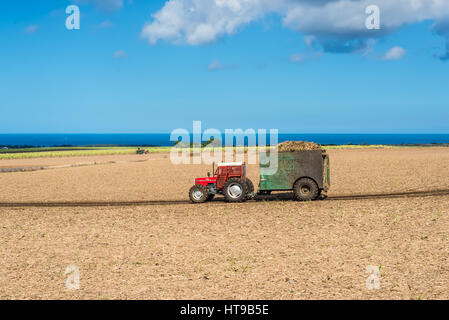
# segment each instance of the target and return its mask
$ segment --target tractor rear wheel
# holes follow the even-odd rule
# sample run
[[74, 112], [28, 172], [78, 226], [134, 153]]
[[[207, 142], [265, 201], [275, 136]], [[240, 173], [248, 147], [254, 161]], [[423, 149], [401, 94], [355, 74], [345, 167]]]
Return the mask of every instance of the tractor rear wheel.
[[295, 184], [293, 190], [294, 188], [294, 193], [297, 200], [303, 201], [307, 201], [316, 199], [319, 195], [319, 190], [317, 184], [312, 179], [308, 178], [300, 178]]
[[252, 182], [249, 178], [246, 178], [247, 194], [247, 199], [251, 199], [254, 195], [253, 196], [254, 190], [254, 186]]
[[191, 187], [189, 193], [189, 197], [192, 203], [202, 203], [206, 201], [208, 199], [209, 193], [206, 187], [200, 184], [198, 184]]
[[223, 192], [225, 197], [227, 201], [232, 202], [242, 202], [246, 200], [247, 192], [247, 185], [242, 179], [238, 178], [230, 178], [230, 179], [226, 181], [223, 187]]

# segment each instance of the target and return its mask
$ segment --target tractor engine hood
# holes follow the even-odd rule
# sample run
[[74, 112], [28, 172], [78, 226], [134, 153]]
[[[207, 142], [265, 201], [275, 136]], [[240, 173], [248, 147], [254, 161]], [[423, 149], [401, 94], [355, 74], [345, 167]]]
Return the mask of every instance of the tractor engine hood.
[[215, 184], [217, 179], [217, 177], [204, 177], [202, 178], [195, 178], [194, 180], [195, 184], [201, 184], [205, 186], [207, 186], [209, 184]]

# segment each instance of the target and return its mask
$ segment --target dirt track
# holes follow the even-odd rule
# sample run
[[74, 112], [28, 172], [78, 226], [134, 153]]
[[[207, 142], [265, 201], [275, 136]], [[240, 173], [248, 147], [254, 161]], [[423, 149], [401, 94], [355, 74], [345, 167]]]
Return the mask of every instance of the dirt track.
[[[277, 195], [276, 201], [251, 201], [240, 204], [230, 204], [219, 200], [200, 205], [186, 204], [188, 190], [194, 176], [202, 176], [209, 170], [209, 166], [172, 166], [165, 155], [150, 155], [147, 162], [131, 162], [142, 157], [104, 158], [108, 161], [125, 161], [98, 166], [71, 167], [31, 172], [1, 173], [0, 178], [0, 202], [7, 207], [0, 207], [0, 298], [127, 299], [235, 298], [250, 299], [338, 299], [345, 298], [410, 299], [449, 298], [449, 148], [414, 148], [393, 150], [331, 150], [332, 189], [326, 201], [300, 202], [288, 200], [288, 194]], [[72, 291], [65, 289], [67, 265], [76, 265], [80, 270], [80, 289]], [[380, 290], [371, 290], [366, 288], [367, 266], [380, 266]], [[19, 165], [46, 165], [45, 159], [26, 159]], [[249, 166], [249, 175], [257, 185], [257, 167]], [[65, 165], [70, 159], [51, 159], [53, 165]], [[71, 159], [78, 162], [90, 159]]]
[[[191, 204], [190, 200], [155, 200], [151, 201], [131, 201], [127, 202], [123, 201], [88, 202], [5, 202], [0, 202], [0, 207], [100, 207], [107, 206], [105, 207], [115, 206], [119, 207], [126, 206], [140, 206], [163, 205], [186, 204]], [[449, 195], [449, 189], [442, 190], [439, 190], [403, 192], [384, 194], [346, 195], [336, 195], [322, 199], [327, 201], [346, 200], [378, 199], [391, 198], [432, 197]], [[252, 204], [259, 201], [295, 201], [291, 193], [282, 193], [268, 196], [256, 196], [254, 199], [246, 201], [245, 204]], [[225, 202], [224, 198], [219, 198], [211, 201], [212, 203], [221, 202]]]

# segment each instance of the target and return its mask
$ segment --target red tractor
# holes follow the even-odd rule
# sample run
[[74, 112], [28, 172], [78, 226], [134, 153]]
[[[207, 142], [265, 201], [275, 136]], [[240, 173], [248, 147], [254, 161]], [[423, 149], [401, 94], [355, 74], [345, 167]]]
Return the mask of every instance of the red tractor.
[[189, 192], [190, 200], [194, 203], [200, 203], [212, 200], [216, 194], [224, 195], [225, 199], [230, 202], [242, 202], [253, 196], [254, 190], [254, 186], [250, 179], [246, 177], [246, 167], [245, 163], [239, 162], [231, 162], [227, 163], [219, 163], [216, 172], [213, 173], [213, 177], [210, 177], [210, 173], [208, 173], [208, 177], [194, 179], [194, 186], [192, 186]]

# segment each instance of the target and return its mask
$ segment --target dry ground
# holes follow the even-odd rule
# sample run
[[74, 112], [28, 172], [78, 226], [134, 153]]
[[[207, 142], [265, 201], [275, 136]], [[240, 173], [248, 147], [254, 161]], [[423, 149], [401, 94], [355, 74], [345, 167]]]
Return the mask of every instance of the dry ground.
[[[449, 196], [434, 197], [320, 201], [305, 203], [286, 201], [229, 204], [218, 201], [201, 205], [170, 205], [99, 208], [0, 208], [0, 298], [146, 298], [150, 299], [183, 298], [301, 299], [330, 298], [420, 299], [449, 299]], [[29, 201], [144, 200], [185, 200], [194, 176], [203, 176], [209, 167], [200, 165], [176, 166], [170, 164], [168, 155], [152, 154], [148, 156], [113, 156], [119, 163], [82, 167], [0, 174], [0, 202]], [[441, 189], [449, 189], [449, 148], [411, 148], [406, 149], [352, 150], [331, 150], [332, 189], [329, 196]], [[0, 162], [0, 166], [44, 165], [57, 160], [58, 164], [93, 160], [89, 158], [35, 159]], [[65, 270], [68, 265], [76, 265], [80, 270], [80, 290], [67, 291]], [[380, 290], [369, 290], [366, 286], [366, 268], [371, 265], [380, 267]], [[250, 166], [249, 175], [257, 183], [257, 166]], [[109, 156], [98, 159], [110, 160]]]

